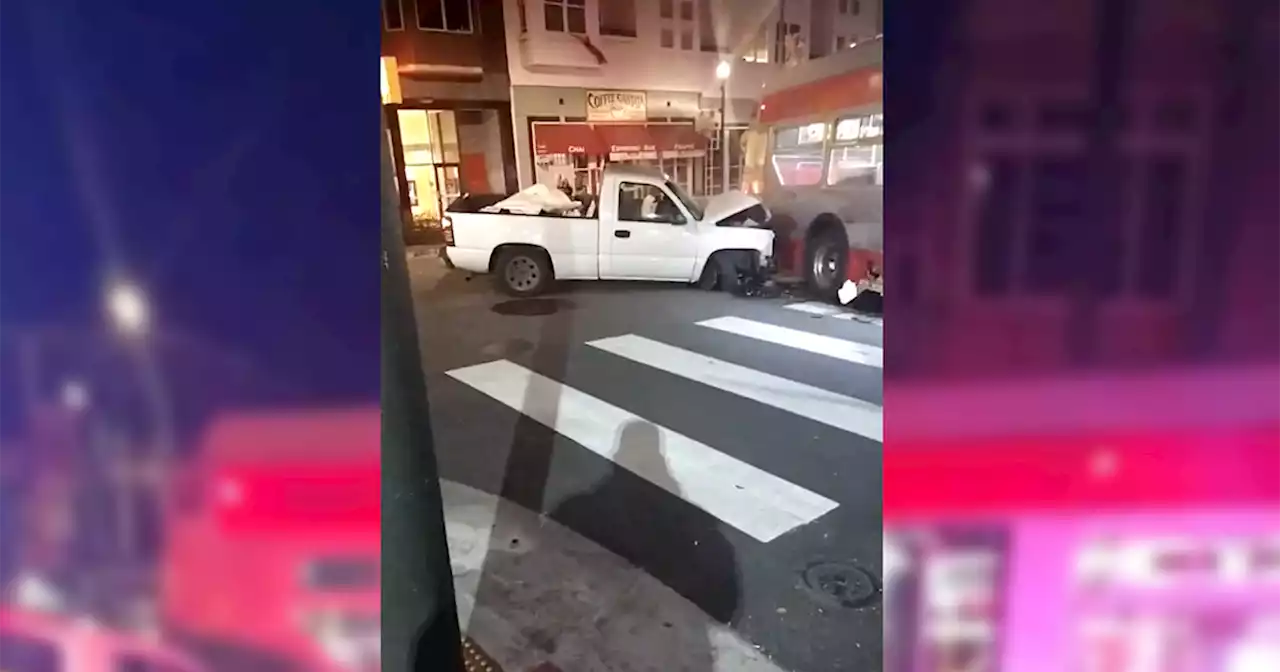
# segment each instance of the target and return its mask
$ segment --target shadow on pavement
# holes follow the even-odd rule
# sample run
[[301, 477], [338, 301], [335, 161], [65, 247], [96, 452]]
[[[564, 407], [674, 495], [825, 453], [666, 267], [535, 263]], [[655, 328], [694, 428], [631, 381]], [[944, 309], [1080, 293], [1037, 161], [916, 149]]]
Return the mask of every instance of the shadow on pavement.
[[[678, 495], [680, 490], [665, 459], [660, 431], [652, 423], [632, 421], [620, 429], [612, 471], [593, 490], [567, 498], [550, 513], [551, 517], [625, 559], [644, 558], [647, 572], [707, 612], [713, 619], [726, 624], [731, 623], [739, 608], [740, 574], [733, 548], [710, 516], [659, 516], [634, 504], [653, 499], [641, 496], [638, 490], [656, 487]], [[709, 642], [705, 651], [689, 651], [688, 664], [691, 670], [714, 669], [714, 652]]]

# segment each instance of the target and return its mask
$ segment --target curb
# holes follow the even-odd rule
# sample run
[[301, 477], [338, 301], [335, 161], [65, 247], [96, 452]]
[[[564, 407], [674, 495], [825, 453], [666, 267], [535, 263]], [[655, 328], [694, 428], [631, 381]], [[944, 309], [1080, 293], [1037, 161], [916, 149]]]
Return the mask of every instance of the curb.
[[435, 244], [431, 245], [417, 245], [406, 247], [406, 256], [411, 259], [415, 258], [431, 256], [439, 257], [444, 246], [443, 244]]
[[464, 668], [467, 672], [503, 672], [502, 667], [470, 637], [464, 637], [462, 645]]
[[468, 638], [483, 645], [485, 652], [510, 672], [560, 672], [564, 670], [631, 670], [650, 672], [668, 672], [689, 668], [689, 661], [699, 661], [713, 668], [741, 672], [785, 672], [731, 628], [712, 620], [705, 612], [635, 566], [545, 516], [456, 481], [441, 480], [441, 486], [460, 625]]

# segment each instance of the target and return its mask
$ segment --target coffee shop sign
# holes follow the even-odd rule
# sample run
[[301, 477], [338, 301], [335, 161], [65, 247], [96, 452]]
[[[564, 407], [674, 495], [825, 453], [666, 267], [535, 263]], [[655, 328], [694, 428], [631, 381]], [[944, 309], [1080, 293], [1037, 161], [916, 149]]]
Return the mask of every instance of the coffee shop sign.
[[646, 106], [647, 102], [646, 93], [642, 91], [587, 91], [587, 117], [589, 121], [642, 121], [646, 119]]

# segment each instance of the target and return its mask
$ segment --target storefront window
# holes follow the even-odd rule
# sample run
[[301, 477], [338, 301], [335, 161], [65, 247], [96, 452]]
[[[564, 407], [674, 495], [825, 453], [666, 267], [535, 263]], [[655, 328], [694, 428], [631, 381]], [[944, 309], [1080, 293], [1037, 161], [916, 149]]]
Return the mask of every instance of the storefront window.
[[403, 150], [405, 175], [408, 185], [410, 208], [416, 226], [438, 227], [444, 209], [461, 194], [459, 170], [460, 154], [455, 113], [449, 110], [400, 109], [398, 114]]
[[721, 136], [719, 132], [713, 133], [711, 137], [710, 148], [705, 164], [706, 177], [705, 184], [705, 190], [707, 195], [715, 195], [726, 191], [739, 189], [743, 188], [742, 179], [744, 148], [744, 136], [748, 130], [744, 128], [728, 128], [729, 170], [729, 179], [727, 187], [722, 184], [723, 178], [723, 170], [721, 150]]
[[924, 528], [889, 530], [885, 542], [885, 612], [886, 672], [1000, 672], [998, 635], [1003, 624], [1005, 565], [1010, 543], [1007, 533], [998, 527]]

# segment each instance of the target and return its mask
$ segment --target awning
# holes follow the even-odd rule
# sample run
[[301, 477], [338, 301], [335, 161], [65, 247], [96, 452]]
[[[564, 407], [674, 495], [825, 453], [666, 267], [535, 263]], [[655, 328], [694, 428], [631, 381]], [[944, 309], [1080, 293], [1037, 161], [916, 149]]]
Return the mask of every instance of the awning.
[[559, 154], [578, 154], [595, 155], [607, 153], [609, 148], [602, 141], [599, 135], [590, 125], [583, 123], [534, 123], [532, 132], [535, 154], [541, 156]]
[[649, 132], [657, 147], [657, 151], [665, 157], [674, 157], [703, 156], [707, 148], [708, 139], [696, 131], [692, 124], [656, 124], [648, 127]]
[[595, 128], [605, 147], [610, 156], [615, 159], [634, 158], [657, 158], [657, 147], [646, 125], [640, 124], [598, 124]]

